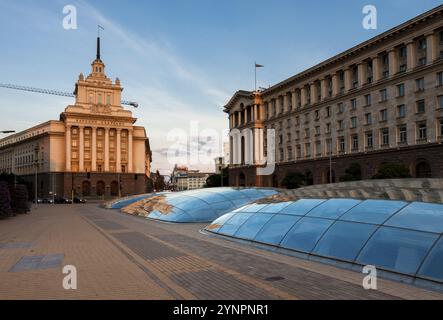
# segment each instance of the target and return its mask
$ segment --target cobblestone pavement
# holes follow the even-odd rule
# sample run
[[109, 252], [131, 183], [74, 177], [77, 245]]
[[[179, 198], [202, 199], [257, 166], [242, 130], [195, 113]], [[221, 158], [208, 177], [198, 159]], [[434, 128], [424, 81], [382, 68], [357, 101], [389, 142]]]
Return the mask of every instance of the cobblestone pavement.
[[[205, 225], [193, 224], [176, 225], [156, 222], [122, 214], [118, 211], [102, 209], [95, 204], [81, 205], [41, 205], [30, 214], [0, 221], [0, 299], [244, 299], [248, 300], [283, 299], [443, 299], [442, 294], [387, 280], [379, 279], [378, 290], [363, 290], [362, 285], [363, 274], [283, 255], [203, 234], [199, 232]], [[67, 264], [77, 267], [77, 290], [65, 290], [62, 285], [64, 276], [62, 270]]]

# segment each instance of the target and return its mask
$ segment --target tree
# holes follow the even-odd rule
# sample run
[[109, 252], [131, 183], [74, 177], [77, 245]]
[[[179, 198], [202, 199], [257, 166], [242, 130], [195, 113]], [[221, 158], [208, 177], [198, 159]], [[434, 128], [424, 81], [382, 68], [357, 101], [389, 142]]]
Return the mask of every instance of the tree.
[[360, 164], [355, 162], [356, 163], [351, 163], [349, 167], [345, 170], [345, 175], [341, 177], [340, 176], [340, 181], [344, 181], [342, 182], [349, 181], [358, 181], [362, 179], [361, 169], [361, 165]]
[[3, 181], [0, 181], [0, 218], [4, 218], [12, 216], [11, 203], [11, 199], [9, 191], [7, 182]]
[[411, 177], [408, 166], [407, 168], [403, 163], [388, 163], [381, 165], [381, 166], [378, 171], [373, 177], [373, 179], [386, 179], [405, 178], [409, 178]]
[[147, 179], [146, 186], [146, 192], [148, 193], [152, 193], [154, 188], [154, 183], [153, 179], [152, 179], [148, 177]]
[[163, 191], [165, 188], [165, 182], [164, 177], [160, 174], [161, 173], [157, 170], [154, 177], [154, 187], [155, 191]]
[[283, 186], [288, 189], [295, 189], [303, 186], [306, 185], [306, 176], [302, 173], [297, 171], [295, 172], [289, 172], [287, 173], [282, 181], [282, 186]]
[[205, 186], [203, 187], [208, 188], [221, 187], [221, 174], [212, 174], [214, 175], [210, 175], [206, 180]]
[[10, 186], [9, 189], [11, 197], [11, 206], [13, 213], [18, 214], [24, 214], [29, 212], [30, 210], [30, 206], [28, 200], [28, 193], [27, 189], [25, 185], [17, 185], [15, 186]]

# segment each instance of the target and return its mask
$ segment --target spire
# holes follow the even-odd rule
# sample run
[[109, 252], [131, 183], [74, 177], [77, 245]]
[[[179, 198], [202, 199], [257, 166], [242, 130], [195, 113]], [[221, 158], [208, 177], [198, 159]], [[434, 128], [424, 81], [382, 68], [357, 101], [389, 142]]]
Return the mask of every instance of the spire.
[[97, 60], [101, 60], [100, 55], [100, 37], [97, 37], [97, 53], [96, 58]]

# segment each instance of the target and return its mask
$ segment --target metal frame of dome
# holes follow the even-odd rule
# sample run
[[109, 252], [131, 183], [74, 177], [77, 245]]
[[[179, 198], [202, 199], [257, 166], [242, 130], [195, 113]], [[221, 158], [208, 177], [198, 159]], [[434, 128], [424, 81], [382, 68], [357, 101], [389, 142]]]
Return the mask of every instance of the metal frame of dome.
[[209, 232], [218, 236], [234, 238], [256, 244], [261, 247], [317, 261], [325, 262], [342, 267], [359, 270], [366, 265], [374, 265], [382, 276], [443, 291], [443, 204], [382, 200], [328, 199], [302, 199], [297, 201], [262, 205], [249, 205], [219, 218], [204, 229]]

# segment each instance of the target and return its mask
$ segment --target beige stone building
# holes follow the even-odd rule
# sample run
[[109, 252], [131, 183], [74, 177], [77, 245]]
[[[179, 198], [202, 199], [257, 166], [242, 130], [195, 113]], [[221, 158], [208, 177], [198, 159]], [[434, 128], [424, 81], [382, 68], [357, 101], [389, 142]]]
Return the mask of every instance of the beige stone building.
[[[371, 178], [383, 163], [392, 162], [405, 163], [414, 177], [443, 177], [442, 141], [443, 133], [443, 5], [434, 9], [277, 84], [263, 91], [237, 91], [225, 107], [225, 112], [229, 114], [231, 134], [230, 185], [250, 185], [281, 186], [282, 179], [289, 171], [299, 171], [305, 174], [309, 183], [326, 183], [342, 176], [351, 163], [360, 163], [362, 171], [362, 178]], [[257, 175], [257, 171], [269, 156], [267, 152], [269, 144], [274, 144], [276, 168], [272, 175]], [[275, 129], [275, 141], [268, 142], [269, 129]]]
[[92, 63], [91, 73], [85, 78], [81, 73], [75, 86], [75, 104], [67, 106], [60, 116], [60, 120], [52, 120], [0, 140], [0, 172], [14, 173], [34, 184], [34, 174], [37, 170], [39, 197], [46, 197], [53, 193], [62, 196], [71, 196], [73, 191], [78, 196], [115, 196], [140, 193], [145, 192], [147, 175], [150, 171], [151, 153], [147, 136], [144, 128], [134, 125], [136, 121], [131, 111], [124, 109], [121, 104], [121, 93], [123, 89], [118, 78], [114, 82], [105, 75], [105, 65], [100, 57], [100, 39], [97, 39], [97, 57]]

